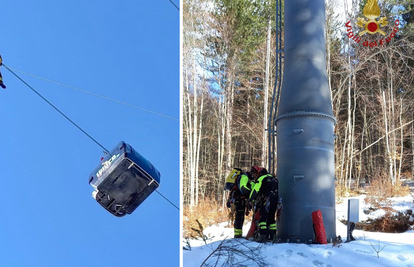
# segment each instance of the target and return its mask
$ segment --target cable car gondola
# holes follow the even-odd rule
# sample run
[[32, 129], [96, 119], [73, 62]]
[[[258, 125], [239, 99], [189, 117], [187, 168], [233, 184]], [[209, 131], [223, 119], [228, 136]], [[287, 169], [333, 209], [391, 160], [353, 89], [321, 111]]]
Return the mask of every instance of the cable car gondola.
[[90, 176], [89, 184], [95, 189], [92, 195], [100, 205], [112, 214], [118, 217], [121, 217], [127, 214], [131, 214], [149, 195], [159, 187], [160, 181], [160, 172], [146, 159], [137, 152], [127, 143], [121, 141], [112, 151], [103, 158], [101, 162], [93, 171]]

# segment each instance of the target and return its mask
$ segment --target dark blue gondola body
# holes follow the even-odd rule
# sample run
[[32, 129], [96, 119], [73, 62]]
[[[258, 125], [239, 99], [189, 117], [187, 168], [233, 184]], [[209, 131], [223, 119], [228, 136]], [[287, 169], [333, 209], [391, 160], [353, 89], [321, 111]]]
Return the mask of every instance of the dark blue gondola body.
[[160, 181], [160, 173], [151, 163], [137, 152], [127, 143], [121, 141], [109, 154], [105, 156], [101, 163], [91, 172], [89, 183], [95, 190], [93, 194], [99, 204], [115, 216], [120, 217], [133, 212], [151, 193], [159, 187]]

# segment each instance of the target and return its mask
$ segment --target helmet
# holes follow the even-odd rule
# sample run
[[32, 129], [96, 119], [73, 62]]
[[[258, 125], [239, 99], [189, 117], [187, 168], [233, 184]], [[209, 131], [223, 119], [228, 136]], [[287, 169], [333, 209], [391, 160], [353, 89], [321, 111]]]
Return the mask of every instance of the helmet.
[[262, 167], [256, 166], [252, 166], [251, 170], [250, 172], [253, 179], [254, 180], [258, 179], [260, 175], [260, 173], [263, 169]]
[[267, 169], [263, 168], [261, 168], [261, 170], [259, 172], [259, 176], [265, 175], [269, 173], [268, 172]]
[[257, 166], [253, 166], [251, 167], [251, 171], [252, 175], [254, 173], [260, 173], [260, 171], [264, 168]]

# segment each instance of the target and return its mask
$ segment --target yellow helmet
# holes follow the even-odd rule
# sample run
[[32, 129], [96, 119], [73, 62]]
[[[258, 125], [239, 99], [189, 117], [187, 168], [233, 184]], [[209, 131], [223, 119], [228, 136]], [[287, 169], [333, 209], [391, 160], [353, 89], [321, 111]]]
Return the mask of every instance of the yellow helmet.
[[242, 171], [241, 169], [235, 168], [234, 168], [227, 177], [225, 183], [225, 190], [231, 191], [230, 190], [232, 189], [236, 182], [236, 179], [241, 175]]

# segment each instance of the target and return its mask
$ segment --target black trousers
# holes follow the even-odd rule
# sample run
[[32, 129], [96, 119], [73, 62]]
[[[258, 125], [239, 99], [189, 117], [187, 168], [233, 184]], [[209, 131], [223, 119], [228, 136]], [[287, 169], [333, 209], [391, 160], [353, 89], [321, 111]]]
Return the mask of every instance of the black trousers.
[[242, 235], [242, 229], [245, 217], [245, 204], [246, 202], [244, 198], [238, 197], [240, 198], [236, 198], [234, 203], [236, 208], [236, 211], [234, 225], [234, 232], [235, 236]]
[[272, 240], [275, 237], [276, 233], [276, 221], [275, 217], [277, 208], [277, 197], [272, 196], [268, 196], [262, 203], [261, 202], [259, 207], [260, 211], [260, 217], [258, 226], [260, 235], [262, 236], [263, 235]]

